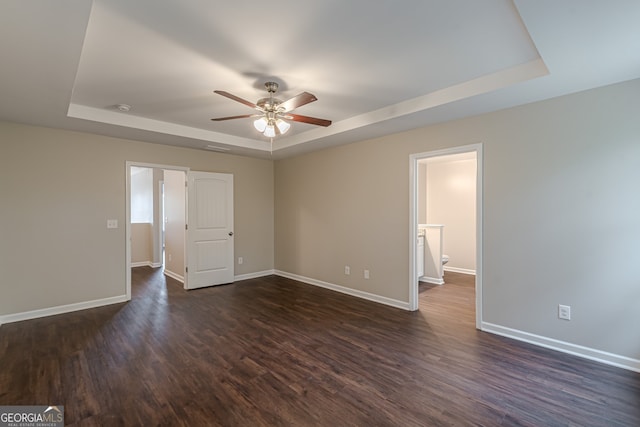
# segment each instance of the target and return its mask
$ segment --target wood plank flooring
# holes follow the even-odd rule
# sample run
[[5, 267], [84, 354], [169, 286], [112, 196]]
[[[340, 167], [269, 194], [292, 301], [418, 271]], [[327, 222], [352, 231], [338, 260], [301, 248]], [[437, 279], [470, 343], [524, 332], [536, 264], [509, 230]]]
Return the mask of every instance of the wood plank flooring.
[[3, 325], [0, 329], [0, 405], [64, 404], [67, 425], [86, 426], [151, 425], [188, 426], [640, 426], [640, 374], [525, 344], [474, 330], [474, 277], [447, 272], [445, 286], [420, 285], [420, 312], [407, 312], [275, 276], [243, 281], [236, 284], [185, 292], [177, 282], [165, 278], [160, 271], [145, 267], [134, 269], [132, 302], [57, 316]]

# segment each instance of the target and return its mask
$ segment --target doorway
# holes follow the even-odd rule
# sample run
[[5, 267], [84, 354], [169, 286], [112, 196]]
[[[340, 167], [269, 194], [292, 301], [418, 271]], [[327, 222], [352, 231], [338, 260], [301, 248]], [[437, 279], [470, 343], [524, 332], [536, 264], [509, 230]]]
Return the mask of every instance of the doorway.
[[192, 172], [188, 168], [126, 161], [126, 172], [125, 215], [126, 219], [125, 242], [125, 276], [127, 301], [131, 299], [131, 287], [132, 225], [131, 210], [132, 168], [148, 168], [162, 172], [162, 182], [155, 187], [163, 189], [156, 197], [162, 196], [162, 208], [154, 210], [162, 213], [163, 217], [154, 219], [157, 239], [164, 241], [164, 245], [158, 244], [151, 245], [156, 249], [160, 249], [158, 259], [163, 255], [164, 274], [181, 281], [185, 290], [234, 282], [233, 175], [208, 172]]
[[[154, 203], [153, 228], [153, 242], [152, 246], [153, 260], [152, 267], [164, 267], [164, 274], [173, 271], [183, 271], [179, 266], [184, 266], [186, 257], [184, 242], [184, 233], [186, 221], [186, 199], [185, 186], [186, 178], [189, 168], [166, 165], [127, 161], [126, 166], [125, 216], [126, 220], [125, 239], [125, 275], [127, 300], [131, 300], [132, 236], [133, 232], [131, 211], [132, 193], [131, 169], [140, 168], [145, 168], [153, 170], [153, 186], [157, 192], [152, 199], [159, 201]], [[178, 231], [177, 237], [173, 239], [175, 246], [171, 253], [171, 263], [174, 267], [167, 269], [169, 261], [163, 257], [166, 253], [167, 221], [167, 205], [169, 196], [175, 199], [173, 203], [176, 214], [170, 216], [175, 217], [172, 224], [173, 229]], [[167, 183], [167, 176], [173, 177], [175, 182], [174, 186], [177, 191], [172, 191], [171, 182]], [[182, 232], [182, 238], [178, 234]]]
[[409, 302], [411, 310], [418, 310], [419, 300], [418, 296], [419, 292], [418, 267], [417, 257], [418, 250], [418, 229], [420, 222], [420, 218], [424, 218], [423, 206], [419, 205], [420, 191], [426, 191], [419, 179], [424, 177], [420, 172], [420, 163], [447, 156], [470, 154], [475, 156], [476, 165], [475, 190], [475, 301], [476, 328], [480, 330], [482, 319], [482, 179], [483, 175], [482, 164], [482, 143], [428, 152], [418, 153], [410, 155], [410, 268], [410, 289]]

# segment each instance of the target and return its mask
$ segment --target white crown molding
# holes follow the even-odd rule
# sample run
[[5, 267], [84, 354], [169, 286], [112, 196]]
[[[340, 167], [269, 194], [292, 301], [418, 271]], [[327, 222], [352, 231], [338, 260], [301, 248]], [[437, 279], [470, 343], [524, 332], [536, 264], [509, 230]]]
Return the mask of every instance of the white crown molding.
[[362, 114], [337, 122], [326, 128], [318, 128], [274, 141], [273, 148], [274, 153], [282, 149], [356, 129], [430, 109], [464, 99], [491, 92], [540, 77], [549, 75], [549, 71], [545, 63], [540, 57], [529, 62], [511, 67], [417, 97], [392, 105]]
[[188, 138], [215, 143], [219, 145], [227, 145], [246, 148], [254, 150], [269, 152], [272, 147], [259, 140], [239, 137], [213, 131], [137, 116], [127, 113], [118, 112], [105, 109], [96, 108], [78, 104], [71, 103], [68, 109], [67, 116], [70, 117], [147, 131], [154, 132]]

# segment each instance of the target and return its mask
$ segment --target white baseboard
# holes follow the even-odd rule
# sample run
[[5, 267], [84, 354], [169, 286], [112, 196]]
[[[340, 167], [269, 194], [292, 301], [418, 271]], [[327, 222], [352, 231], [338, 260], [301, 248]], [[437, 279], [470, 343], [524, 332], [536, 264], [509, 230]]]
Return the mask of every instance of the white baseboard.
[[640, 372], [640, 360], [614, 354], [558, 340], [525, 332], [489, 323], [483, 322], [481, 326], [481, 330], [532, 344], [595, 361], [609, 365], [637, 372]]
[[89, 301], [64, 305], [47, 308], [24, 312], [11, 314], [0, 316], [0, 325], [8, 323], [34, 319], [49, 316], [67, 313], [82, 310], [104, 306], [119, 303], [127, 302], [128, 300], [124, 294], [120, 296], [112, 297]]
[[267, 270], [258, 272], [250, 273], [239, 275], [234, 276], [234, 281], [238, 281], [256, 278], [263, 277], [275, 274], [275, 270], [271, 269], [273, 270]]
[[476, 275], [476, 271], [475, 270], [460, 268], [455, 267], [451, 267], [444, 265], [446, 266], [443, 266], [444, 271], [454, 272], [459, 273], [471, 275]]
[[[481, 330], [487, 332], [521, 341], [595, 361], [609, 365], [618, 367], [640, 373], [640, 360], [574, 344], [482, 321]], [[271, 275], [273, 274], [371, 301], [406, 310], [410, 310], [409, 303], [354, 289], [278, 270], [266, 270], [264, 271], [235, 276], [235, 280], [243, 280]], [[125, 295], [95, 300], [5, 315], [0, 316], [0, 325], [10, 323], [105, 306], [129, 301]], [[166, 275], [182, 282], [182, 278], [169, 271], [165, 270]]]
[[440, 278], [440, 279], [429, 277], [423, 276], [419, 278], [419, 281], [422, 282], [439, 285], [441, 285], [445, 283], [443, 279]]
[[[66, 313], [109, 305], [128, 301], [125, 294], [121, 296], [113, 297], [90, 301], [59, 306], [24, 312], [5, 315], [0, 315], [0, 325], [10, 323]], [[274, 270], [267, 270], [265, 271], [235, 276], [235, 280], [243, 280], [253, 278], [262, 277], [274, 274]], [[153, 268], [162, 267], [162, 263], [154, 264], [146, 262], [140, 263], [132, 263], [131, 267], [149, 266]], [[165, 269], [164, 274], [177, 280], [183, 283], [183, 278]]]
[[278, 270], [274, 270], [274, 274], [284, 277], [324, 288], [360, 298], [398, 308], [405, 310], [410, 311], [410, 307], [408, 302], [397, 300], [374, 294], [363, 291], [353, 289], [342, 286], [290, 273]]
[[178, 281], [184, 284], [184, 277], [168, 270], [165, 268], [163, 272], [165, 275]]
[[139, 267], [147, 266], [153, 268], [157, 268], [162, 266], [162, 263], [154, 263], [150, 261], [144, 261], [140, 262], [132, 262], [131, 265], [132, 268]]

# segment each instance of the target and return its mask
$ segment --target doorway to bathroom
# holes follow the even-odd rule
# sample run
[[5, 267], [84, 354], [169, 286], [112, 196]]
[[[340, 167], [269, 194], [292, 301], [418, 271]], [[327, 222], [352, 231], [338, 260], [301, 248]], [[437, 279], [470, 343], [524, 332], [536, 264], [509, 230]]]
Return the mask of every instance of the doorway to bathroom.
[[482, 143], [410, 155], [410, 305], [412, 310], [418, 310], [419, 306], [420, 279], [429, 286], [441, 286], [445, 283], [444, 274], [475, 278], [475, 318], [476, 328], [480, 329], [482, 316]]

